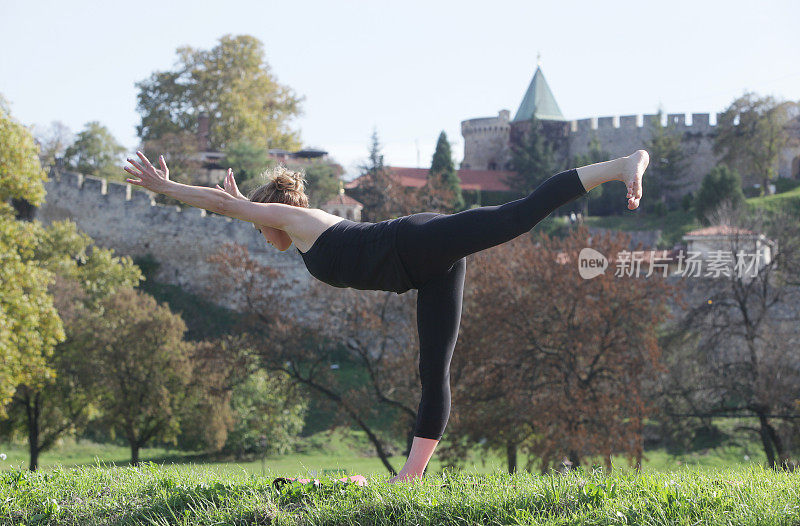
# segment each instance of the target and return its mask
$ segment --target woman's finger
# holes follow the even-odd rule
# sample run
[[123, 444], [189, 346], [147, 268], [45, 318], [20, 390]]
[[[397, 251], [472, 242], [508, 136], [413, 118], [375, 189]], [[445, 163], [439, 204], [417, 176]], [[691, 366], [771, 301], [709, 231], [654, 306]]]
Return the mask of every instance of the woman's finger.
[[135, 167], [141, 171], [142, 173], [146, 172], [145, 168], [137, 162], [134, 160], [129, 158], [128, 161], [130, 163]]
[[141, 151], [137, 151], [137, 155], [143, 160], [145, 165], [149, 168], [155, 171], [155, 168], [147, 158]]
[[141, 181], [136, 181], [129, 178], [127, 178], [126, 181], [127, 182], [130, 184], [138, 186], [143, 186], [141, 183]]
[[169, 172], [164, 158], [163, 155], [160, 155], [159, 157], [159, 161], [160, 165], [165, 173]]
[[138, 173], [132, 169], [126, 166], [123, 169], [130, 174], [138, 178], [141, 178], [142, 174]]

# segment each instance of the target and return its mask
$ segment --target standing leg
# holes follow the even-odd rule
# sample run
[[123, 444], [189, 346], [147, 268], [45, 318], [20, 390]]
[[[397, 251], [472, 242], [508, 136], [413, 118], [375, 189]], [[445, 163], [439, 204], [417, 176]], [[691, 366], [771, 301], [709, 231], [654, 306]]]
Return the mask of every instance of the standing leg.
[[420, 350], [419, 367], [422, 389], [411, 451], [408, 460], [400, 472], [391, 482], [421, 477], [436, 446], [441, 438], [449, 418], [451, 403], [449, 367], [458, 336], [462, 307], [466, 260], [462, 258], [446, 273], [431, 279], [417, 290], [417, 320]]
[[647, 165], [647, 152], [640, 150], [630, 156], [558, 173], [545, 180], [528, 196], [502, 205], [474, 208], [454, 214], [442, 214], [424, 213], [412, 215], [406, 218], [398, 234], [398, 246], [401, 257], [413, 281], [423, 283], [431, 276], [445, 272], [455, 261], [468, 255], [509, 241], [529, 231], [538, 223], [559, 207], [585, 195], [587, 191], [603, 182], [615, 180], [624, 181], [629, 190], [629, 208], [635, 208], [641, 195], [641, 177]]

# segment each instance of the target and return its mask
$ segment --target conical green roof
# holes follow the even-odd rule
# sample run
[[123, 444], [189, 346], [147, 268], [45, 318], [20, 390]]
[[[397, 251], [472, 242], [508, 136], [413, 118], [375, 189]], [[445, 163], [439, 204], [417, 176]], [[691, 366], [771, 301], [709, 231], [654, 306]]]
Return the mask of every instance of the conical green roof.
[[566, 120], [563, 116], [560, 110], [539, 66], [537, 69], [513, 120], [513, 122], [530, 120], [535, 113], [536, 119], [551, 120]]

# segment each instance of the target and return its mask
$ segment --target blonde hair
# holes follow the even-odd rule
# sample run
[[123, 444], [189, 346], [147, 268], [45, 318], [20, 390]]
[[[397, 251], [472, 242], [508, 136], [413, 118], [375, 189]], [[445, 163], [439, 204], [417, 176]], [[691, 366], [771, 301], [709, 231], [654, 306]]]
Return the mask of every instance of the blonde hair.
[[270, 203], [280, 203], [295, 206], [309, 208], [309, 202], [308, 197], [305, 193], [305, 181], [303, 172], [294, 171], [288, 169], [283, 165], [279, 165], [266, 171], [262, 175], [268, 182], [250, 192], [248, 199], [253, 202]]

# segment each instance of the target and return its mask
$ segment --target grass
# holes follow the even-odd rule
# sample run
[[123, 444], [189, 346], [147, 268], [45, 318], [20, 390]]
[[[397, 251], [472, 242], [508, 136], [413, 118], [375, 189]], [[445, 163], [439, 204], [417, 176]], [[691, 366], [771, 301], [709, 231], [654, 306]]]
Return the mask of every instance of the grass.
[[147, 464], [137, 468], [60, 468], [47, 472], [6, 471], [0, 474], [0, 523], [5, 524], [184, 524], [388, 524], [756, 524], [763, 525], [800, 523], [800, 473], [771, 472], [757, 466], [723, 470], [685, 468], [670, 473], [618, 471], [608, 475], [600, 471], [545, 475], [491, 473], [479, 475], [450, 472], [427, 477], [420, 484], [383, 485], [383, 477], [371, 478], [366, 487], [336, 483], [327, 478], [321, 487], [296, 483], [277, 491], [270, 486], [274, 474], [221, 473], [209, 468], [186, 470]]
[[[340, 429], [322, 432], [300, 439], [295, 447], [296, 453], [242, 461], [212, 455], [155, 447], [143, 448], [140, 452], [141, 460], [173, 466], [177, 469], [211, 468], [221, 473], [243, 472], [258, 475], [268, 471], [288, 476], [313, 476], [335, 472], [349, 475], [370, 473], [379, 474], [387, 473], [362, 431]], [[704, 444], [693, 451], [672, 454], [663, 448], [648, 450], [643, 461], [644, 470], [667, 471], [689, 466], [712, 468], [745, 468], [752, 464], [764, 464], [765, 457], [757, 442], [731, 439], [720, 442]], [[60, 467], [124, 467], [129, 464], [130, 452], [127, 447], [110, 444], [99, 444], [84, 440], [78, 442], [68, 441], [41, 454], [39, 461], [40, 470], [47, 472]], [[465, 472], [477, 474], [493, 472], [506, 469], [505, 458], [499, 454], [474, 448], [463, 465]], [[7, 454], [7, 459], [0, 462], [0, 469], [26, 469], [28, 465], [28, 450], [23, 444], [0, 444], [0, 453]], [[429, 467], [429, 473], [438, 473], [445, 468], [435, 454]], [[389, 457], [394, 467], [399, 470], [406, 458], [397, 455]], [[520, 452], [519, 459], [520, 470], [526, 464], [527, 457]], [[614, 465], [621, 466], [626, 464], [625, 458], [614, 458]]]

